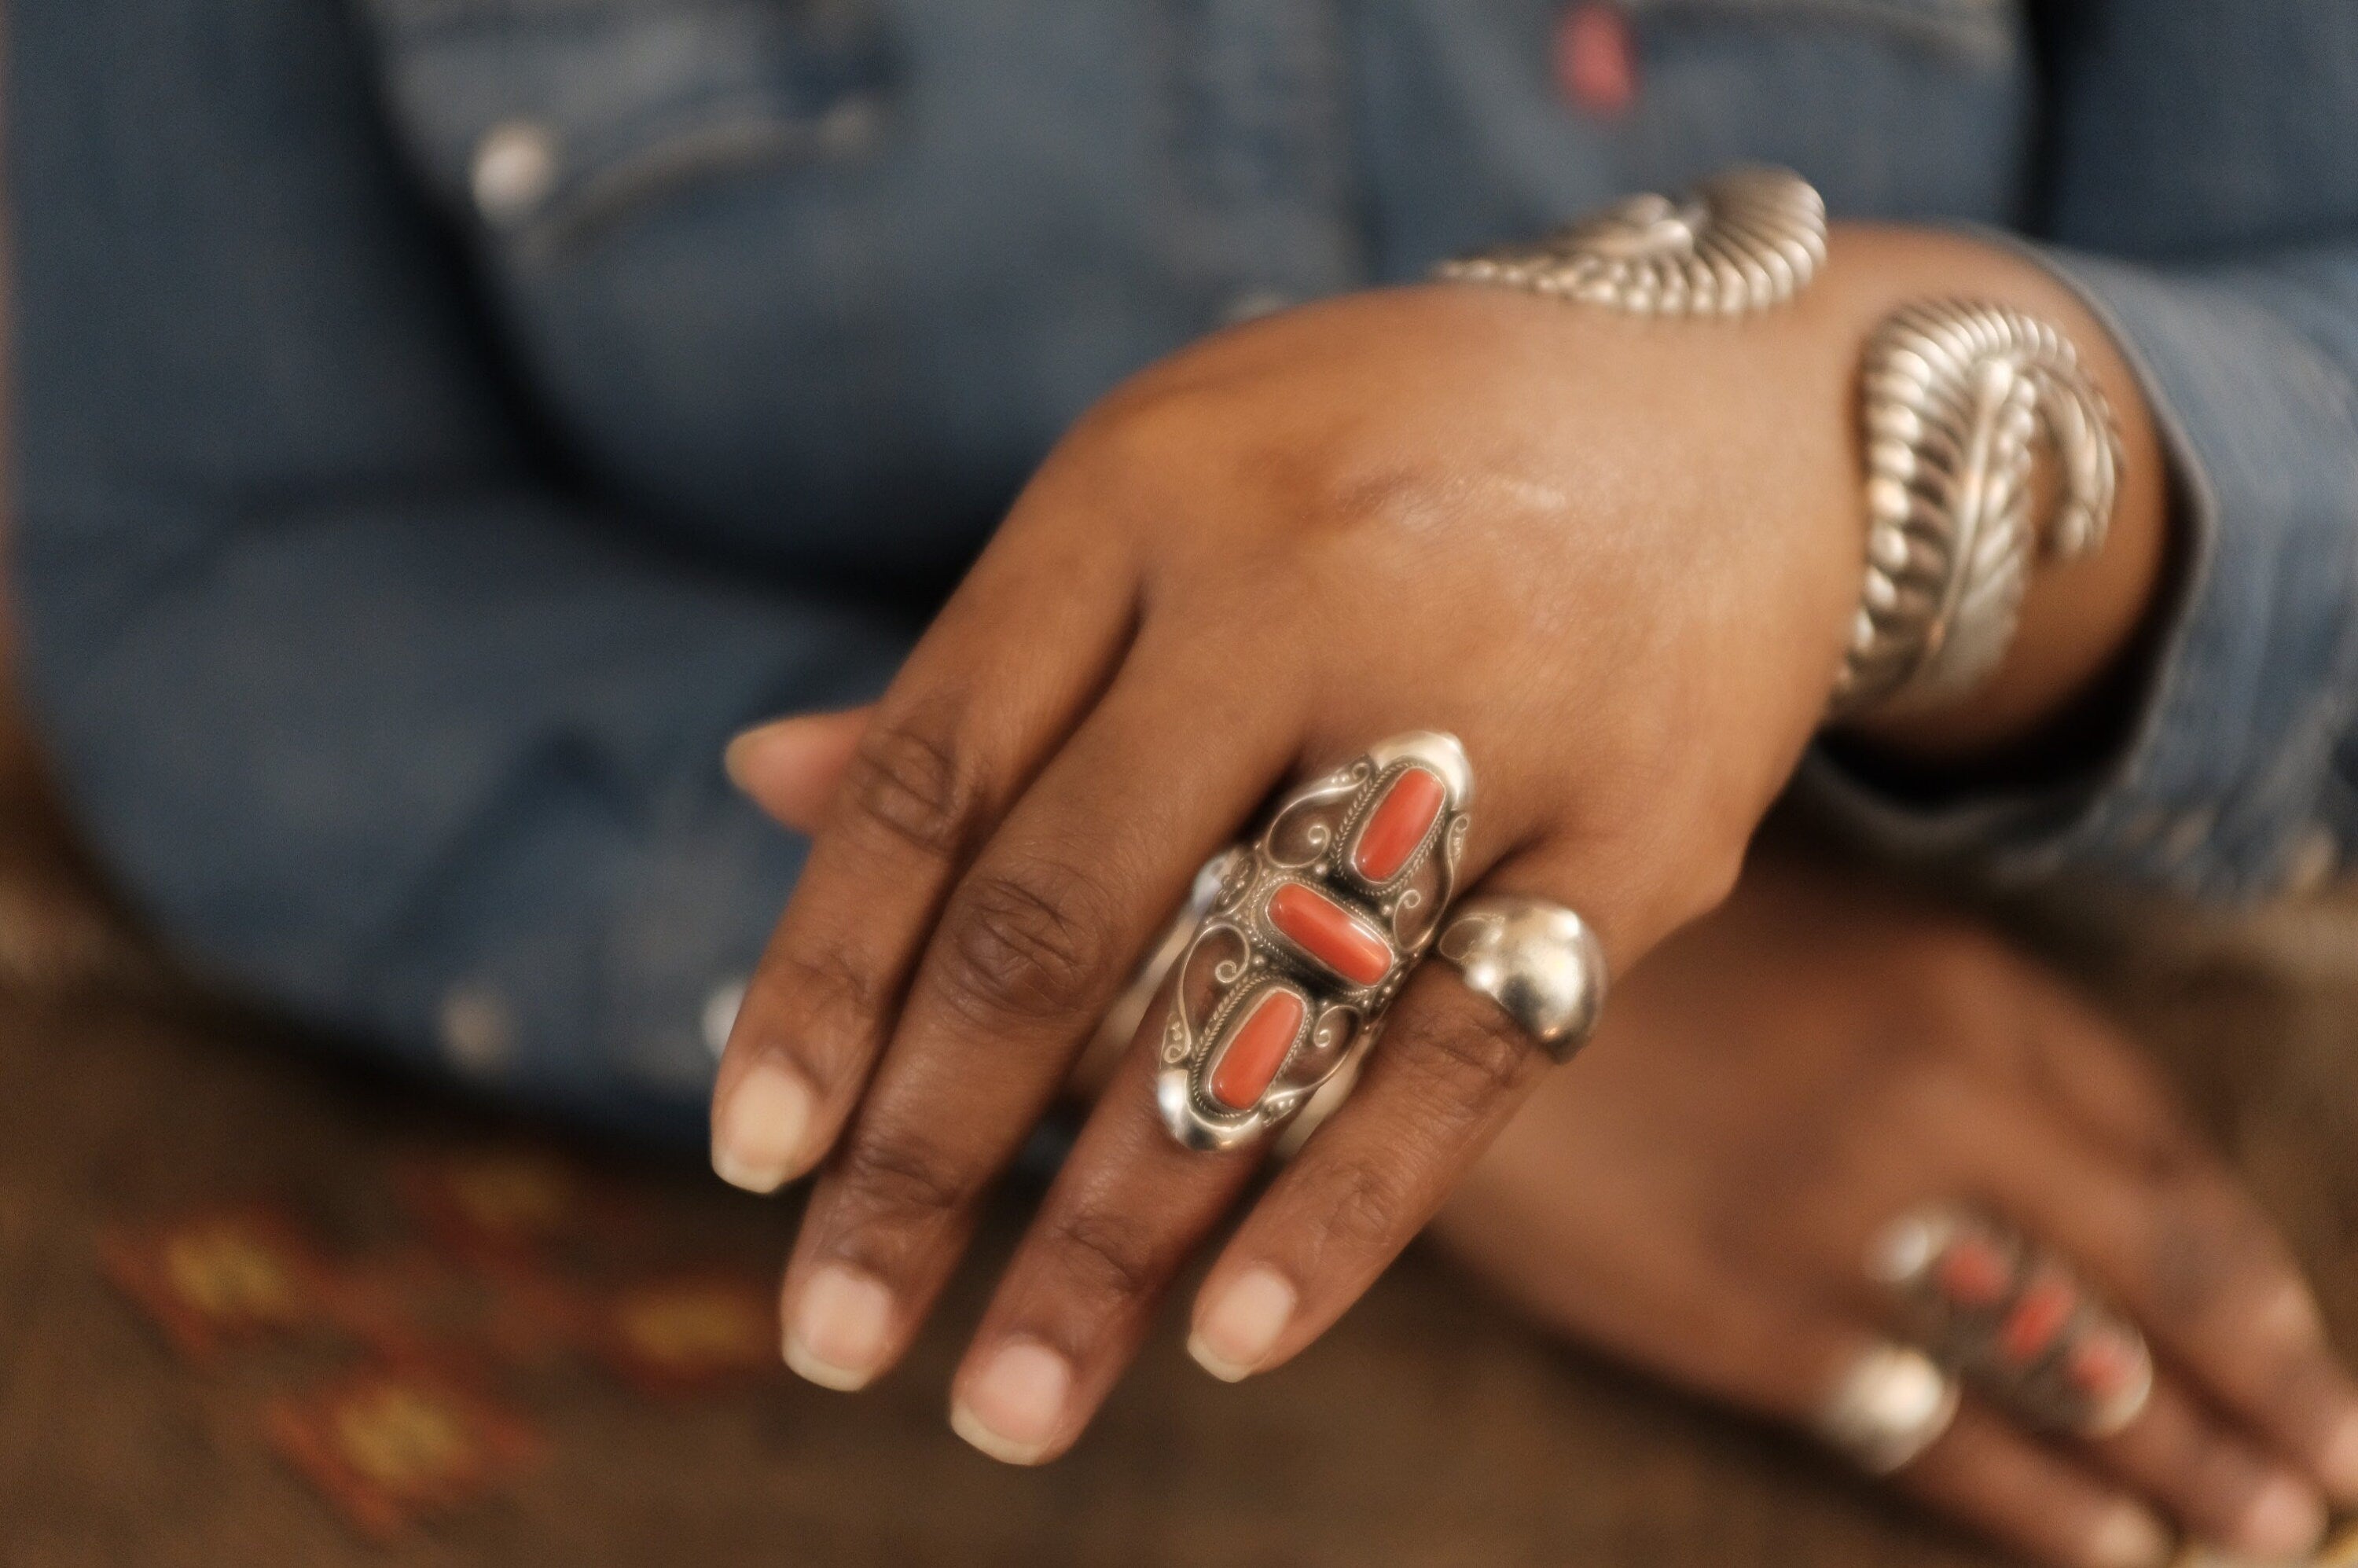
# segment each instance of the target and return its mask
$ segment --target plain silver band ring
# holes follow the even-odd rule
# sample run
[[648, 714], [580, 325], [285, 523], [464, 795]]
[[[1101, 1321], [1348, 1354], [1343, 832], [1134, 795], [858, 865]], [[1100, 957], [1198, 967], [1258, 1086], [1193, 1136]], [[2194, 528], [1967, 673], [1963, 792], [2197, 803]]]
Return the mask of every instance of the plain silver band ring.
[[1574, 911], [1544, 899], [1504, 894], [1469, 898], [1460, 904], [1440, 936], [1436, 952], [1457, 970], [1468, 988], [1494, 1001], [1558, 1063], [1567, 1061], [1589, 1037], [1602, 1011], [1608, 981], [1605, 956], [1593, 932]]
[[1812, 1425], [1819, 1437], [1872, 1476], [1890, 1476], [1916, 1459], [1949, 1429], [1961, 1405], [1958, 1381], [1917, 1349], [1878, 1340], [1866, 1348], [1841, 1376], [1816, 1413]]

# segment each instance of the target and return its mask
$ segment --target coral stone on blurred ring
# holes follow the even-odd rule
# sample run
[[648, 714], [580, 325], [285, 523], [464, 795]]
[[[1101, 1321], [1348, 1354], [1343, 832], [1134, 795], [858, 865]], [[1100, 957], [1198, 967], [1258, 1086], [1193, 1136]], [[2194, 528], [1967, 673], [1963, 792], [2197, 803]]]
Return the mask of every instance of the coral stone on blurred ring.
[[1935, 1272], [1936, 1285], [1950, 1300], [1968, 1307], [1995, 1305], [2005, 1294], [2010, 1283], [2010, 1271], [2006, 1260], [1995, 1247], [1978, 1238], [1967, 1237], [1955, 1240], [1938, 1260]]
[[2054, 1343], [2078, 1305], [2077, 1294], [2069, 1283], [2054, 1276], [2044, 1276], [2026, 1288], [1998, 1330], [1996, 1348], [1999, 1356], [2008, 1365], [2025, 1366], [2047, 1351]]
[[1227, 1110], [1241, 1111], [1256, 1104], [1272, 1083], [1298, 1037], [1308, 1011], [1303, 998], [1290, 989], [1273, 986], [1250, 1005], [1232, 1031], [1206, 1085], [1212, 1099]]
[[2145, 1357], [2136, 1344], [2116, 1330], [2101, 1328], [2093, 1330], [2074, 1345], [2065, 1359], [2065, 1379], [2082, 1394], [2100, 1401], [2108, 1401], [2126, 1391], [2138, 1374]]
[[1349, 983], [1363, 987], [1378, 984], [1390, 971], [1393, 955], [1382, 935], [1359, 916], [1324, 893], [1301, 883], [1285, 882], [1270, 894], [1265, 906], [1268, 923], [1305, 956]]
[[1444, 806], [1446, 791], [1442, 779], [1426, 769], [1412, 767], [1399, 773], [1360, 827], [1349, 857], [1352, 871], [1371, 884], [1382, 884], [1396, 877], [1423, 843]]

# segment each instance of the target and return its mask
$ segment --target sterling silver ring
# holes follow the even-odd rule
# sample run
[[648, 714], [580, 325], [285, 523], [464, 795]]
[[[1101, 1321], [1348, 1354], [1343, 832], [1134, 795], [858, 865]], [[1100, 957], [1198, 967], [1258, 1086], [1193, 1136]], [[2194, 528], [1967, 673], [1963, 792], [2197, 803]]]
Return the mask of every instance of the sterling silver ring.
[[2118, 1433], [2143, 1411], [2153, 1387], [2153, 1363], [2144, 1336], [2125, 1316], [2095, 1296], [2059, 1256], [1987, 1215], [1962, 1208], [1933, 1206], [1908, 1213], [1886, 1227], [1869, 1247], [1868, 1275], [1897, 1292], [1912, 1335], [1935, 1357], [2028, 1425], [2094, 1437]]
[[1604, 954], [1593, 932], [1574, 910], [1539, 898], [1489, 894], [1466, 900], [1444, 928], [1436, 947], [1441, 957], [1456, 968], [1469, 989], [1492, 1000], [1559, 1064], [1566, 1061], [1587, 1041], [1601, 1011], [1607, 986]]
[[1890, 1476], [1918, 1457], [1945, 1433], [1956, 1416], [1962, 1400], [1956, 1381], [1919, 1350], [1881, 1341], [1868, 1346], [1841, 1375], [1812, 1422], [1820, 1438], [1873, 1476]]
[[1279, 1127], [1375, 1038], [1389, 1006], [1432, 943], [1455, 891], [1474, 788], [1472, 771], [1460, 742], [1445, 733], [1418, 732], [1395, 738], [1285, 797], [1257, 840], [1230, 849], [1206, 870], [1217, 888], [1175, 965], [1169, 1014], [1160, 1041], [1155, 1096], [1168, 1132], [1190, 1149], [1228, 1149], [1252, 1142]]

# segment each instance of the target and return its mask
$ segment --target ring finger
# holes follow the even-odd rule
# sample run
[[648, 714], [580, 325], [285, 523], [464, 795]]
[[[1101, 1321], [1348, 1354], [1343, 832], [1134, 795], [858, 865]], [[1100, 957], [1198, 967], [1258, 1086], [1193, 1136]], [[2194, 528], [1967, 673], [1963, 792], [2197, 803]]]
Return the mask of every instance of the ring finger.
[[[1431, 967], [1411, 978], [1355, 1091], [1264, 1196], [1206, 1287], [1221, 1303], [1199, 1314], [1191, 1346], [1205, 1363], [1233, 1377], [1300, 1346], [1331, 1322], [1415, 1233], [1535, 1080], [1545, 1057], [1497, 1007]], [[1165, 1012], [1155, 1011], [1010, 1267], [955, 1383], [955, 1419], [963, 1433], [990, 1453], [1028, 1461], [1050, 1456], [1072, 1441], [1132, 1354], [1163, 1290], [1249, 1179], [1249, 1162], [1233, 1155], [1185, 1152], [1171, 1138], [1144, 1088]]]

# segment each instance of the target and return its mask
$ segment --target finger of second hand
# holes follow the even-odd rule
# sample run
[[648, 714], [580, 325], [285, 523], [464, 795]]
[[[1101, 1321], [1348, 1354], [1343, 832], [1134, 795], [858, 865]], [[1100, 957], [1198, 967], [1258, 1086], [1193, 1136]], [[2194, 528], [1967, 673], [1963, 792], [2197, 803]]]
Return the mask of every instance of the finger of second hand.
[[1354, 1092], [1258, 1203], [1197, 1293], [1189, 1351], [1207, 1370], [1231, 1382], [1274, 1366], [1303, 1348], [1346, 1311], [1423, 1227], [1458, 1180], [1537, 1083], [1549, 1060], [1498, 1006], [1466, 989], [1445, 966], [1427, 964], [1402, 993]]
[[2264, 1563], [2302, 1555], [2315, 1545], [2326, 1524], [2324, 1504], [2316, 1492], [2190, 1398], [2170, 1369], [2160, 1368], [2143, 1411], [2116, 1434], [2089, 1440], [2089, 1450], [2110, 1473], [2171, 1511], [2187, 1529], [2209, 1541]]
[[2358, 1390], [2327, 1343], [2313, 1296], [2288, 1249], [2268, 1218], [2212, 1155], [2201, 1154], [2180, 1169], [2158, 1173], [2085, 1153], [2050, 1125], [2024, 1116], [1992, 1132], [1991, 1170], [2001, 1178], [1993, 1194], [2010, 1215], [2084, 1270], [2222, 1412], [2237, 1418], [2268, 1447], [2299, 1466], [2337, 1502], [2358, 1500]]
[[2147, 1507], [2071, 1457], [2025, 1434], [1997, 1413], [1968, 1397], [1947, 1433], [1893, 1478], [1898, 1488], [1935, 1507], [1962, 1517], [2037, 1562], [2059, 1568], [2161, 1568], [2172, 1552], [2169, 1532]]
[[960, 1436], [995, 1459], [1026, 1465], [1044, 1462], [1070, 1446], [1134, 1354], [1170, 1281], [1250, 1181], [1262, 1150], [1210, 1152], [1184, 1150], [1166, 1133], [1153, 1105], [1154, 1051], [1167, 1006], [1157, 1002], [1087, 1124], [1008, 1268], [953, 1382], [951, 1423]]

